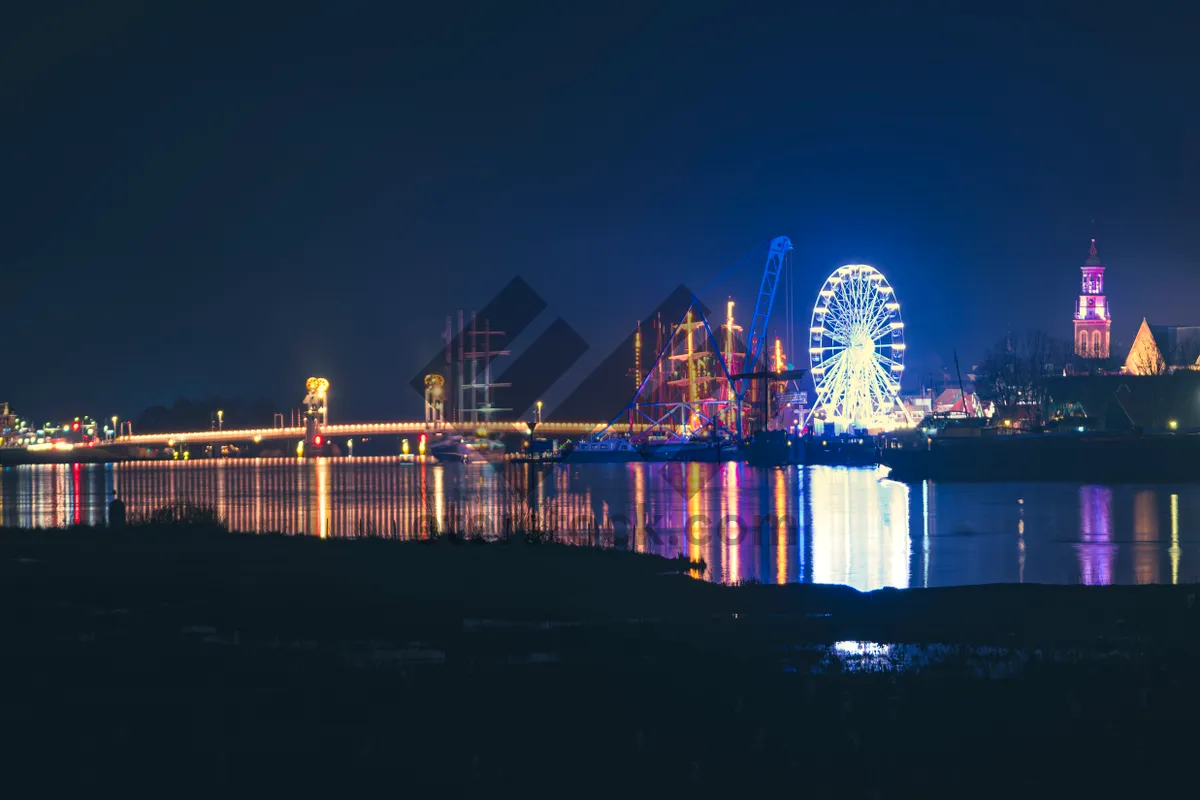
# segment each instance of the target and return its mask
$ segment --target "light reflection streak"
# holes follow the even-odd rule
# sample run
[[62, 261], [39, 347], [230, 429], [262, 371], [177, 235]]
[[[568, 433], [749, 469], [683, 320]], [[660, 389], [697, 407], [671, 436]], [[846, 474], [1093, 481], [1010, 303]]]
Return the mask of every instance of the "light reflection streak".
[[627, 468], [631, 471], [633, 478], [632, 514], [632, 523], [634, 530], [633, 544], [635, 552], [647, 552], [647, 538], [646, 527], [648, 523], [649, 507], [649, 498], [646, 491], [645, 470], [639, 468], [635, 465], [631, 465]]
[[1023, 499], [1018, 499], [1018, 509], [1019, 513], [1018, 526], [1018, 574], [1019, 582], [1023, 583], [1024, 579], [1026, 552], [1026, 545], [1024, 537], [1025, 532], [1024, 513]]
[[724, 465], [722, 504], [722, 519], [716, 529], [721, 539], [723, 561], [728, 561], [723, 566], [723, 579], [725, 583], [737, 583], [741, 578], [740, 550], [742, 545], [743, 532], [739, 516], [739, 487], [738, 478], [739, 464], [731, 462]]
[[71, 520], [73, 525], [79, 525], [82, 520], [81, 506], [83, 502], [81, 480], [81, 464], [76, 463], [71, 465], [72, 475], [72, 494], [71, 503], [72, 513]]
[[684, 539], [684, 546], [691, 561], [696, 564], [703, 558], [698, 543], [703, 540], [704, 531], [696, 531], [697, 527], [702, 527], [701, 518], [704, 505], [702, 494], [703, 488], [700, 463], [690, 463], [680, 466], [685, 472], [685, 483], [688, 500], [687, 506], [688, 510], [685, 521], [686, 529]]
[[797, 544], [797, 582], [811, 582], [811, 560], [808, 549], [810, 543], [811, 517], [810, 503], [804, 501], [810, 489], [805, 469], [796, 469], [797, 483], [794, 507], [796, 518]]
[[216, 497], [216, 507], [218, 519], [229, 521], [227, 497], [227, 485], [226, 459], [220, 459], [217, 461], [216, 474], [216, 487], [215, 491]]
[[264, 529], [263, 510], [262, 473], [261, 459], [256, 458], [254, 462], [254, 475], [253, 528], [256, 532]]
[[[782, 585], [788, 581], [788, 556], [789, 538], [788, 523], [790, 519], [787, 506], [786, 477], [784, 469], [774, 469], [774, 506], [773, 510], [776, 518], [776, 583]], [[756, 531], [756, 535], [761, 535], [762, 531]]]
[[317, 527], [320, 538], [325, 538], [330, 535], [329, 528], [330, 496], [329, 473], [330, 467], [328, 458], [318, 458], [316, 464], [317, 486]]
[[1170, 500], [1171, 545], [1169, 551], [1171, 562], [1172, 584], [1177, 586], [1181, 552], [1179, 544], [1179, 494], [1171, 493]]
[[1159, 534], [1157, 511], [1157, 494], [1152, 490], [1143, 490], [1136, 493], [1134, 499], [1134, 523], [1135, 543], [1133, 548], [1135, 562], [1134, 577], [1137, 584], [1157, 583], [1159, 575], [1159, 550], [1158, 546]]
[[33, 513], [35, 506], [39, 499], [39, 486], [34, 480], [34, 475], [33, 468], [27, 467], [19, 467], [25, 489], [26, 496], [30, 498], [30, 502], [21, 513], [20, 518], [20, 525], [27, 528], [32, 527], [34, 518]]
[[1081, 583], [1088, 585], [1109, 585], [1112, 581], [1112, 572], [1117, 546], [1111, 543], [1112, 490], [1105, 487], [1095, 486], [1082, 486], [1080, 490], [1080, 520], [1081, 542], [1077, 547]]
[[50, 466], [55, 478], [54, 484], [55, 490], [55, 501], [53, 507], [53, 513], [44, 527], [59, 527], [66, 523], [68, 511], [68, 485], [66, 477], [66, 467], [58, 464]]
[[927, 589], [929, 585], [930, 551], [930, 483], [926, 479], [922, 484], [923, 506], [923, 537], [922, 541], [923, 563], [923, 573], [922, 586]]

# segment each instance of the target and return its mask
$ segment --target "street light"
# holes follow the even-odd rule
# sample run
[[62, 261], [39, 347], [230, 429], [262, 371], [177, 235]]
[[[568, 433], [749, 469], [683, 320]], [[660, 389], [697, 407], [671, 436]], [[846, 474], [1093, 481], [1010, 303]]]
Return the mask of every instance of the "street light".
[[536, 423], [540, 424], [542, 420], [542, 413], [543, 401], [540, 400], [536, 402]]
[[223, 410], [217, 410], [218, 424], [218, 431], [223, 430]]
[[113, 438], [115, 439], [117, 435], [117, 428], [118, 416], [114, 415], [111, 418], [113, 425]]

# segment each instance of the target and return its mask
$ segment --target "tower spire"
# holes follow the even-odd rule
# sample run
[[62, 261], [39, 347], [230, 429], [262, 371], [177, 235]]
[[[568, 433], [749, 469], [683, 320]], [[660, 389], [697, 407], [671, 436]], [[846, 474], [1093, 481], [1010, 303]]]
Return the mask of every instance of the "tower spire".
[[1086, 359], [1105, 359], [1109, 357], [1111, 314], [1104, 291], [1104, 276], [1105, 268], [1100, 261], [1094, 237], [1092, 238], [1088, 256], [1081, 270], [1081, 290], [1074, 314], [1075, 354]]

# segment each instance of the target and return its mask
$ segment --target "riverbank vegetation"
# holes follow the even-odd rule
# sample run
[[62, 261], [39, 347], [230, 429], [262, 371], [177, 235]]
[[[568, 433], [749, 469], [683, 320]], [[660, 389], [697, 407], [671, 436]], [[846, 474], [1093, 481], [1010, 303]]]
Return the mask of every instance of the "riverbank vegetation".
[[796, 790], [823, 796], [880, 797], [893, 793], [1140, 792], [1170, 785], [1191, 739], [1180, 733], [1200, 708], [1192, 677], [1200, 661], [1195, 587], [988, 586], [869, 593], [831, 586], [720, 586], [697, 580], [690, 566], [643, 554], [509, 538], [508, 543], [412, 542], [227, 534], [216, 520], [158, 518], [123, 529], [0, 530], [0, 630], [6, 644], [0, 710], [10, 739], [11, 784], [47, 789], [182, 786], [201, 790], [340, 791], [359, 788], [606, 790], [641, 793]]

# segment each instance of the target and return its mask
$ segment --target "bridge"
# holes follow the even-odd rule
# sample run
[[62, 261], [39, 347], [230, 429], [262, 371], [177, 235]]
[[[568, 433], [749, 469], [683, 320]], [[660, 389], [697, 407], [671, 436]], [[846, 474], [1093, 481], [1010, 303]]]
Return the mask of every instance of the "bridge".
[[58, 450], [65, 451], [81, 448], [175, 448], [190, 444], [203, 446], [260, 443], [273, 441], [303, 443], [303, 452], [324, 453], [339, 441], [344, 445], [353, 440], [387, 436], [452, 435], [475, 436], [538, 436], [572, 438], [590, 437], [607, 432], [640, 433], [654, 426], [644, 423], [613, 425], [607, 421], [541, 421], [541, 405], [539, 401], [533, 420], [479, 420], [452, 421], [445, 419], [440, 375], [437, 380], [427, 380], [425, 419], [332, 424], [328, 422], [328, 379], [308, 378], [301, 417], [290, 425], [284, 425], [281, 413], [276, 415], [276, 424], [271, 427], [237, 429], [224, 427], [223, 412], [217, 410], [213, 427], [209, 429], [173, 432], [133, 433], [131, 422], [124, 422], [106, 438], [96, 437], [94, 429], [80, 441], [51, 437], [23, 444], [0, 444], [0, 448], [34, 451]]
[[[303, 440], [307, 448], [330, 444], [339, 439], [396, 435], [445, 434], [476, 435], [511, 435], [530, 436], [534, 434], [583, 437], [601, 433], [610, 427], [608, 422], [540, 421], [542, 403], [538, 403], [535, 421], [488, 421], [484, 420], [452, 421], [444, 419], [443, 384], [441, 376], [433, 375], [426, 379], [425, 420], [328, 424], [328, 400], [329, 380], [313, 376], [306, 383], [307, 393], [303, 401], [303, 425], [248, 429], [226, 429], [220, 424], [216, 429], [168, 433], [136, 434], [126, 427], [108, 443], [146, 447], [172, 447], [189, 443], [210, 445], [277, 440]], [[637, 433], [647, 428], [646, 424], [633, 424], [627, 429]]]
[[[396, 435], [412, 435], [440, 433], [474, 434], [483, 429], [490, 435], [514, 434], [528, 436], [535, 431], [541, 435], [557, 435], [567, 437], [589, 436], [600, 432], [608, 426], [608, 422], [546, 422], [535, 424], [523, 421], [512, 421], [487, 423], [457, 422], [392, 421], [386, 422], [318, 425], [317, 433], [329, 440], [344, 438]], [[172, 447], [186, 443], [220, 444], [274, 440], [303, 440], [312, 436], [307, 425], [269, 428], [204, 430], [172, 433], [128, 434], [115, 437], [109, 442], [147, 447]], [[640, 432], [649, 426], [635, 423], [634, 432]], [[613, 428], [627, 431], [628, 427], [617, 425]]]

